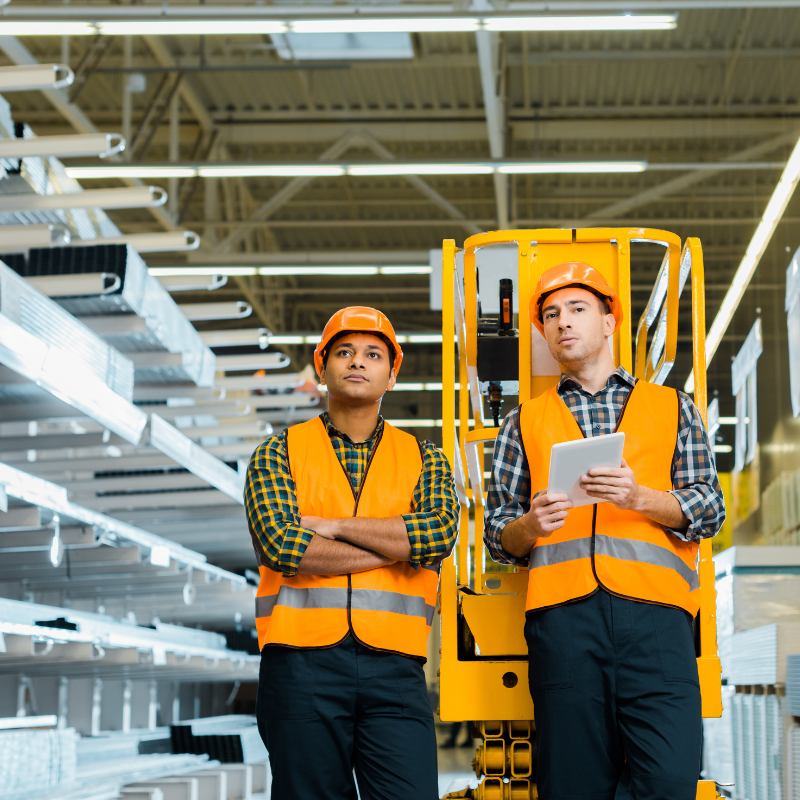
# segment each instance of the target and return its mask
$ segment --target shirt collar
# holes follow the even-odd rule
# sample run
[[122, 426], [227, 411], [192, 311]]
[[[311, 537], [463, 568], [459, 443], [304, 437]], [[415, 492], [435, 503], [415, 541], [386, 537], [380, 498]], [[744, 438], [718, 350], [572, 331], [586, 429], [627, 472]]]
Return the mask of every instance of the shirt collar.
[[[636, 382], [635, 378], [622, 367], [618, 367], [609, 377], [605, 387], [602, 391], [611, 389], [614, 383], [622, 384], [626, 384], [633, 388]], [[587, 393], [577, 381], [570, 377], [562, 375], [559, 381], [557, 389], [558, 393], [563, 394], [570, 390], [578, 390]]]
[[323, 412], [321, 416], [323, 422], [326, 428], [329, 437], [338, 437], [347, 442], [356, 446], [367, 444], [371, 444], [378, 434], [382, 432], [384, 421], [383, 417], [379, 415], [378, 423], [373, 433], [368, 439], [363, 442], [356, 443], [346, 434], [338, 430], [332, 423], [327, 412]]

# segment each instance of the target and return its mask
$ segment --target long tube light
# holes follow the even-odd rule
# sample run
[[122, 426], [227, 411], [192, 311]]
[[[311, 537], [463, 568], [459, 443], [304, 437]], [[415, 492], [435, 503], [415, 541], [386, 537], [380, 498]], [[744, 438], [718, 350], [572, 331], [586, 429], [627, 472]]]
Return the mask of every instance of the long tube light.
[[[674, 30], [677, 26], [677, 14], [605, 14], [557, 15], [543, 14], [521, 15], [440, 15], [400, 16], [358, 14], [345, 18], [292, 19], [241, 18], [228, 11], [227, 18], [211, 16], [208, 7], [183, 8], [179, 17], [171, 8], [172, 16], [138, 18], [132, 12], [129, 19], [101, 19], [105, 15], [101, 10], [74, 8], [66, 20], [10, 19], [8, 12], [0, 25], [0, 35], [20, 36], [169, 35], [274, 35], [290, 33], [316, 34], [337, 33], [351, 34], [399, 32], [416, 33], [528, 31], [532, 32], [589, 31]], [[14, 16], [34, 16], [23, 7]], [[79, 21], [75, 17], [87, 17]]]
[[70, 209], [75, 208], [95, 208], [114, 209], [156, 207], [163, 205], [167, 199], [167, 193], [159, 187], [141, 186], [109, 189], [87, 190], [80, 192], [47, 195], [31, 194], [16, 194], [0, 195], [0, 212], [15, 212]]
[[[800, 179], [800, 139], [798, 139], [752, 238], [733, 278], [706, 338], [706, 364], [710, 363], [719, 346], [736, 310], [781, 219]], [[694, 376], [692, 371], [687, 380], [684, 388], [687, 393], [694, 392]]]
[[151, 179], [155, 178], [270, 177], [292, 178], [297, 177], [372, 177], [452, 175], [457, 176], [504, 174], [619, 174], [644, 172], [649, 164], [644, 160], [621, 161], [531, 161], [495, 161], [419, 163], [312, 164], [238, 164], [205, 166], [121, 165], [69, 167], [65, 170], [70, 177], [81, 180], [127, 178]]
[[426, 265], [345, 266], [336, 265], [328, 266], [289, 265], [288, 266], [238, 267], [215, 266], [193, 267], [154, 267], [149, 269], [149, 273], [155, 277], [222, 276], [232, 277], [237, 276], [282, 276], [286, 275], [297, 276], [339, 276], [392, 275], [431, 274], [431, 267]]

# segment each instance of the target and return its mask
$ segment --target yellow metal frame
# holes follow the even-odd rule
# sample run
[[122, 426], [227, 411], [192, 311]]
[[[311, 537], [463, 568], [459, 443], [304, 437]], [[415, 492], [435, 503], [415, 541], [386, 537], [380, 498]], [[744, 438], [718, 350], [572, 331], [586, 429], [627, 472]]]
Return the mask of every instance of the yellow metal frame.
[[[567, 261], [586, 261], [599, 270], [620, 295], [625, 319], [613, 338], [614, 361], [643, 380], [658, 380], [676, 360], [681, 266], [691, 275], [691, 289], [695, 404], [706, 423], [706, 386], [703, 252], [698, 238], [687, 239], [682, 250], [679, 236], [656, 229], [600, 228], [519, 230], [484, 233], [466, 239], [463, 250], [463, 283], [457, 272], [455, 241], [446, 239], [443, 245], [443, 376], [442, 421], [443, 451], [453, 461], [457, 451], [462, 464], [467, 464], [457, 552], [442, 563], [440, 595], [441, 625], [440, 716], [444, 720], [534, 720], [534, 711], [528, 688], [527, 652], [522, 634], [527, 578], [527, 571], [484, 574], [482, 465], [484, 444], [492, 444], [498, 430], [483, 425], [482, 400], [477, 392], [477, 295], [475, 257], [479, 248], [503, 244], [518, 245], [519, 339], [519, 398], [522, 403], [554, 385], [558, 377], [532, 375], [532, 328], [527, 306], [538, 276], [549, 267]], [[721, 716], [721, 675], [716, 642], [716, 607], [711, 542], [705, 539], [700, 548], [699, 571], [701, 592], [699, 669], [703, 717]], [[660, 243], [665, 249], [661, 270], [646, 310], [638, 324], [634, 348], [631, 320], [630, 258], [632, 243]], [[463, 614], [485, 660], [460, 661], [458, 657], [458, 615]], [[474, 504], [475, 534], [472, 569], [468, 570], [469, 498]], [[698, 783], [698, 798], [716, 798], [713, 782]], [[452, 377], [457, 376], [461, 389], [456, 409]], [[460, 592], [458, 587], [471, 585], [478, 595]], [[655, 342], [647, 349], [648, 339], [661, 338], [655, 351]], [[469, 431], [471, 409], [475, 428]], [[460, 435], [456, 435], [456, 417], [460, 422]]]

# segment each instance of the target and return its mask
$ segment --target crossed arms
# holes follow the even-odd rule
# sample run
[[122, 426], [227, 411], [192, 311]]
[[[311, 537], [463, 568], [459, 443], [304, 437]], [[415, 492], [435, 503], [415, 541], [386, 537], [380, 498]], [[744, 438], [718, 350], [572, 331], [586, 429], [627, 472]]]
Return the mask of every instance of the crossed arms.
[[384, 518], [353, 517], [332, 519], [299, 516], [294, 484], [289, 468], [283, 436], [274, 436], [263, 443], [255, 452], [248, 467], [244, 497], [251, 537], [259, 563], [288, 577], [298, 574], [334, 575], [365, 571], [404, 560], [414, 565], [436, 563], [449, 554], [455, 541], [459, 512], [451, 471], [444, 455], [429, 442], [422, 443], [423, 469], [414, 493], [412, 513], [406, 515]]

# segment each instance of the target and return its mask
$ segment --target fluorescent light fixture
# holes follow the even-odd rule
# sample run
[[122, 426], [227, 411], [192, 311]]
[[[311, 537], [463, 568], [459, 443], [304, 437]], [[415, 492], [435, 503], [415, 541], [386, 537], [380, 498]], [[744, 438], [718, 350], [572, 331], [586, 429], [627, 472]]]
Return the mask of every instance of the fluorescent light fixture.
[[621, 162], [527, 162], [499, 164], [495, 170], [501, 174], [583, 174], [606, 173], [610, 174], [623, 173], [637, 173], [647, 170], [647, 162], [643, 161]]
[[[286, 336], [276, 335], [270, 336], [270, 344], [295, 345], [300, 345], [306, 342], [310, 337], [291, 335]], [[308, 343], [316, 343], [319, 337], [315, 337], [313, 342], [307, 342]]]
[[[706, 337], [706, 364], [710, 364], [757, 267], [788, 204], [800, 179], [800, 139], [798, 139], [778, 183], [762, 216], [761, 220], [733, 277], [732, 281]], [[694, 376], [692, 371], [687, 379], [684, 389], [688, 394], [694, 392]]]
[[[442, 392], [442, 382], [408, 383], [397, 382], [393, 391], [431, 391]], [[454, 383], [454, 389], [458, 390], [460, 387], [459, 383]]]
[[[400, 275], [431, 274], [431, 267], [422, 265], [372, 266], [342, 266], [338, 265], [324, 266], [288, 265], [290, 266], [237, 267], [218, 266], [200, 267], [193, 266], [181, 267], [154, 267], [149, 269], [149, 273], [155, 277], [180, 277], [221, 275], [222, 276], [252, 276], [256, 275], [273, 276], [289, 275], [293, 276], [314, 275]], [[160, 237], [175, 236], [176, 234], [160, 233], [162, 234], [140, 234], [121, 237], [136, 247], [134, 237]], [[2, 245], [2, 234], [4, 229], [0, 227], [0, 248]], [[152, 252], [142, 250], [139, 252]]]
[[217, 275], [230, 276], [255, 276], [257, 273], [257, 267], [192, 267], [153, 267], [149, 268], [149, 274], [156, 277], [210, 276]]
[[459, 176], [503, 174], [614, 174], [643, 172], [649, 167], [646, 161], [523, 161], [515, 162], [493, 161], [427, 163], [423, 162], [405, 163], [331, 164], [219, 164], [207, 166], [175, 165], [120, 165], [73, 167], [66, 168], [68, 176], [82, 180], [93, 179], [138, 178], [142, 179], [169, 178], [275, 177], [288, 178], [340, 177], [346, 175], [357, 177], [373, 177], [454, 175]]
[[[184, 7], [182, 16], [162, 17], [140, 18], [116, 20], [71, 21], [35, 20], [11, 21], [8, 14], [0, 25], [0, 35], [21, 36], [158, 35], [272, 35], [289, 33], [308, 34], [467, 32], [485, 31], [528, 31], [551, 32], [561, 31], [672, 30], [677, 26], [677, 15], [626, 14], [622, 15], [553, 15], [543, 14], [524, 16], [493, 15], [489, 16], [457, 16], [453, 15], [406, 17], [382, 15], [369, 18], [362, 14], [343, 19], [242, 19], [232, 15], [227, 18], [209, 18], [209, 9], [199, 5], [196, 9]], [[193, 11], [198, 18], [188, 18]], [[420, 8], [423, 15], [427, 9]]]
[[7, 138], [0, 140], [0, 158], [47, 157], [51, 156], [60, 158], [71, 157], [88, 157], [93, 156], [103, 158], [117, 154], [125, 148], [125, 138], [120, 134], [93, 133], [89, 134], [80, 134], [34, 137], [29, 139], [19, 138]]
[[723, 445], [714, 445], [714, 453], [728, 453], [732, 452], [732, 446], [721, 444]]
[[[0, 67], [0, 92], [17, 91], [27, 91], [41, 89], [57, 89], [66, 87], [72, 84], [75, 75], [68, 66], [57, 64], [35, 64], [29, 65]], [[5, 34], [5, 26], [0, 22], [0, 34]], [[65, 30], [61, 35], [69, 35]]]
[[449, 164], [445, 163], [435, 164], [418, 163], [414, 164], [388, 164], [355, 165], [347, 167], [347, 174], [353, 176], [397, 176], [420, 175], [486, 175], [493, 174], [495, 170], [494, 166], [488, 163], [478, 164]]
[[345, 174], [345, 168], [337, 165], [254, 165], [250, 166], [221, 166], [201, 167], [197, 169], [197, 174], [201, 177], [209, 178], [216, 177], [338, 177]]
[[7, 36], [95, 36], [99, 31], [92, 23], [76, 21], [11, 21], [7, 18], [0, 23], [0, 35]]
[[379, 268], [374, 266], [294, 266], [258, 267], [258, 274], [266, 276], [294, 275], [298, 276], [309, 275], [348, 275], [352, 276], [367, 275], [374, 275], [379, 274]]
[[194, 178], [197, 174], [197, 169], [192, 167], [146, 166], [134, 166], [114, 165], [108, 166], [66, 167], [66, 172], [69, 177], [80, 180], [93, 179], [134, 178], [146, 179], [169, 178]]
[[431, 32], [473, 32], [479, 30], [481, 22], [478, 18], [446, 16], [445, 17], [415, 18], [392, 18], [352, 19], [333, 20], [329, 19], [315, 20], [296, 20], [290, 23], [291, 31], [297, 33], [377, 33], [400, 32], [414, 33]]
[[521, 17], [507, 17], [499, 16], [483, 19], [483, 29], [490, 31], [529, 31], [533, 32], [580, 31], [673, 30], [677, 25], [677, 15], [626, 15], [588, 15], [558, 16], [544, 15]]
[[147, 20], [105, 21], [97, 24], [100, 34], [113, 36], [118, 35], [136, 36], [161, 35], [267, 35], [284, 33], [288, 30], [285, 22], [260, 19], [241, 20], [223, 19], [219, 20], [211, 19], [190, 20], [182, 19], [153, 19]]
[[440, 343], [442, 342], [442, 334], [423, 334], [421, 335], [409, 335], [407, 338], [407, 342], [413, 344]]

